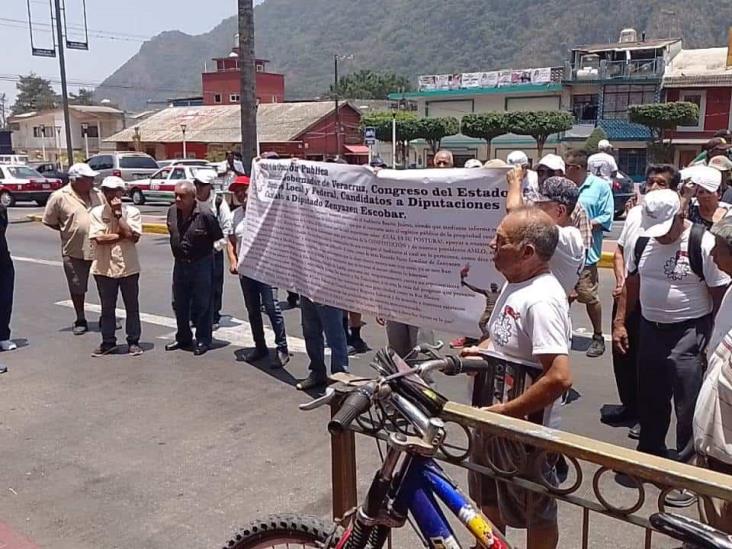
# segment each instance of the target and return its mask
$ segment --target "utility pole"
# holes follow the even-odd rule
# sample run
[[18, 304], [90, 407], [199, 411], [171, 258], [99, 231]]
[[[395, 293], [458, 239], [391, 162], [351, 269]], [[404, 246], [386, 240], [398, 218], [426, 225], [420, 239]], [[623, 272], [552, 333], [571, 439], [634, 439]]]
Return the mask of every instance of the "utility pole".
[[56, 28], [58, 48], [61, 83], [63, 109], [65, 129], [66, 147], [68, 162], [68, 167], [74, 163], [69, 110], [68, 95], [64, 49], [64, 41], [61, 16], [61, 7], [60, 0], [54, 0]]
[[335, 120], [336, 126], [335, 130], [336, 136], [336, 157], [340, 157], [341, 151], [341, 127], [339, 107], [338, 82], [338, 56], [337, 53], [334, 57], [334, 87], [335, 109]]
[[252, 161], [258, 149], [257, 136], [257, 108], [255, 84], [254, 28], [253, 0], [238, 0], [239, 57], [240, 76], [241, 136], [242, 140], [241, 147], [242, 160], [245, 171], [250, 174]]
[[4, 128], [6, 125], [6, 109], [7, 97], [5, 93], [0, 94], [0, 128]]

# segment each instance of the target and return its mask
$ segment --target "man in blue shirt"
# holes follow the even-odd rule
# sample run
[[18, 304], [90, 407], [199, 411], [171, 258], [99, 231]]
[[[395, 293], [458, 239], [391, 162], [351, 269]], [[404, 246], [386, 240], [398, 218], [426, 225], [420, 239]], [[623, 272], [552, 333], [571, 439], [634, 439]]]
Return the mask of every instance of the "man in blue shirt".
[[608, 182], [601, 178], [588, 173], [587, 166], [588, 153], [581, 150], [568, 150], [564, 156], [566, 177], [575, 182], [579, 189], [579, 201], [589, 217], [592, 227], [592, 246], [588, 249], [585, 265], [576, 288], [577, 301], [586, 305], [588, 315], [593, 327], [593, 335], [591, 344], [587, 351], [587, 357], [599, 357], [605, 352], [605, 344], [602, 329], [602, 314], [599, 293], [599, 285], [597, 265], [602, 253], [603, 233], [611, 230], [614, 211], [614, 204], [612, 191]]

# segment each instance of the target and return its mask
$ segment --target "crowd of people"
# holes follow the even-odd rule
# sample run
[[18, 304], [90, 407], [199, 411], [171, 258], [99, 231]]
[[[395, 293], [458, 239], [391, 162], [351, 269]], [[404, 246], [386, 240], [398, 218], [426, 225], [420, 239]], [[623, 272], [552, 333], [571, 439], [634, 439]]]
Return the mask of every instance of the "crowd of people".
[[[729, 136], [712, 139], [694, 165], [680, 171], [668, 164], [649, 165], [642, 194], [631, 199], [613, 261], [612, 360], [621, 406], [602, 415], [603, 422], [628, 424], [640, 451], [732, 474], [732, 298], [729, 293], [732, 258], [732, 195]], [[598, 275], [604, 236], [612, 227], [614, 208], [612, 182], [618, 171], [610, 143], [602, 141], [596, 154], [574, 149], [561, 155], [547, 154], [533, 167], [524, 151], [514, 151], [504, 160], [468, 161], [466, 169], [507, 168], [506, 213], [490, 245], [496, 269], [506, 280], [502, 288], [481, 292], [487, 302], [479, 325], [485, 330], [482, 339], [458, 338], [450, 343], [466, 355], [482, 354], [486, 349], [529, 365], [536, 372], [526, 390], [512, 401], [492, 403], [488, 410], [556, 427], [555, 405], [572, 388], [570, 307], [575, 301], [585, 306], [593, 331], [587, 357], [598, 357], [606, 353]], [[164, 347], [166, 351], [187, 350], [200, 357], [209, 351], [221, 313], [226, 260], [229, 274], [238, 276], [254, 342], [246, 361], [269, 360], [273, 368], [285, 367], [291, 357], [276, 288], [247, 276], [242, 263], [246, 208], [250, 179], [232, 156], [227, 186], [238, 204], [234, 210], [214, 186], [214, 173], [198, 171], [194, 182], [179, 182], [166, 219], [173, 261], [171, 297], [177, 328], [175, 340]], [[92, 356], [122, 352], [117, 340], [116, 304], [119, 293], [125, 306], [127, 353], [142, 355], [139, 302], [140, 266], [137, 247], [142, 231], [142, 215], [136, 207], [123, 203], [126, 183], [116, 176], [107, 177], [95, 188], [96, 173], [87, 164], [74, 164], [69, 171], [70, 183], [50, 196], [42, 222], [59, 233], [63, 267], [76, 316], [71, 330], [77, 336], [89, 331], [84, 305], [90, 273], [94, 276], [101, 306], [101, 341]], [[288, 301], [299, 304], [310, 373], [296, 387], [305, 391], [326, 384], [325, 343], [330, 347], [330, 372], [349, 371], [349, 355], [369, 349], [360, 335], [361, 315], [290, 293]], [[528, 547], [556, 547], [558, 538], [556, 501], [507, 484], [472, 474], [469, 491], [496, 525], [527, 529]], [[7, 212], [0, 206], [0, 350], [13, 350], [9, 327], [14, 275], [5, 235]], [[429, 330], [387, 319], [385, 329], [389, 347], [402, 356], [408, 355], [420, 340], [433, 338]], [[479, 463], [516, 464], [506, 447], [482, 440], [478, 432], [472, 459]], [[706, 501], [702, 513], [713, 526], [732, 533], [732, 511], [729, 503]], [[692, 504], [695, 496], [680, 489], [667, 495], [666, 504], [681, 506]], [[264, 333], [263, 309], [275, 335], [276, 357], [271, 358]], [[454, 168], [453, 155], [440, 150], [433, 159], [434, 168]], [[547, 482], [557, 483], [562, 469], [547, 461], [541, 473]], [[675, 450], [665, 447], [673, 405], [676, 418]], [[377, 158], [372, 165], [374, 171], [386, 166]], [[540, 473], [526, 470], [528, 478]]]

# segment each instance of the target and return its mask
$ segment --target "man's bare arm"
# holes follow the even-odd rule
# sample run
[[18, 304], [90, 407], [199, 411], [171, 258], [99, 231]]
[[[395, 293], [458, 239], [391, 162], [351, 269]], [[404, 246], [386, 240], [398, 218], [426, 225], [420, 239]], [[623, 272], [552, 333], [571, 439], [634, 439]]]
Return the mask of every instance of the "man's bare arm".
[[521, 167], [515, 166], [513, 170], [509, 171], [506, 176], [508, 187], [508, 192], [506, 202], [506, 209], [509, 213], [514, 210], [523, 207], [524, 204], [521, 189], [523, 174]]

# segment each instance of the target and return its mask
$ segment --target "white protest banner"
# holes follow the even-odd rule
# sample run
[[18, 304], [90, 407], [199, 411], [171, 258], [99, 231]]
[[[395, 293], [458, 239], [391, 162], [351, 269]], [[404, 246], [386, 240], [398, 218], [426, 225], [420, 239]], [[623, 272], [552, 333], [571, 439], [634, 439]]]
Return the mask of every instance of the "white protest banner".
[[462, 335], [480, 335], [478, 322], [486, 304], [486, 293], [495, 298], [504, 278], [494, 270], [488, 245], [505, 213], [505, 169], [472, 169], [380, 170], [376, 175], [367, 167], [293, 160], [263, 160], [255, 163], [247, 207], [240, 270], [246, 276], [298, 292], [324, 304]]
[[480, 87], [481, 83], [481, 78], [483, 73], [479, 72], [475, 72], [471, 73], [462, 73], [462, 87], [467, 89]]

